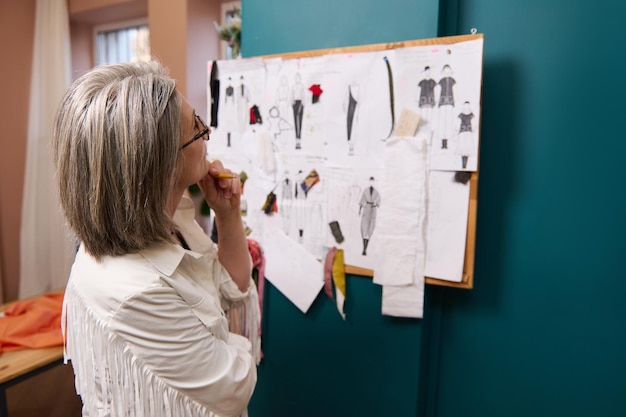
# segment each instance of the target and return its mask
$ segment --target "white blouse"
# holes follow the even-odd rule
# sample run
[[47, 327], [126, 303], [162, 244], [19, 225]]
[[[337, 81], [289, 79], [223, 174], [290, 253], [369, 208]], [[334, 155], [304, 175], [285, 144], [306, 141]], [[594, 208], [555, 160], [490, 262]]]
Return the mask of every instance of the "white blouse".
[[242, 293], [218, 260], [216, 246], [194, 221], [195, 210], [191, 200], [183, 198], [174, 219], [192, 251], [170, 243], [160, 243], [138, 253], [115, 257], [104, 257], [99, 263], [80, 247], [71, 271], [64, 302], [64, 331], [66, 342], [65, 360], [71, 362], [74, 369], [76, 389], [83, 401], [83, 416], [218, 416], [223, 417], [238, 416], [244, 413], [256, 383], [256, 365], [248, 339], [229, 332], [224, 311], [230, 304], [252, 299], [251, 305], [259, 305], [254, 282], [246, 293]]

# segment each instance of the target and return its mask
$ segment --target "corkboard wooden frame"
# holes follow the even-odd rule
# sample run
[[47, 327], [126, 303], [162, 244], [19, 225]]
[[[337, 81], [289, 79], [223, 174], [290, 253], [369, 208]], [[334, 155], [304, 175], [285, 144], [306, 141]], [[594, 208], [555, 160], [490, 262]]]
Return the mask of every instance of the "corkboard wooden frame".
[[[470, 35], [463, 35], [416, 40], [345, 47], [311, 50], [261, 56], [261, 58], [275, 58], [292, 59], [314, 57], [332, 54], [367, 52], [396, 49], [405, 47], [452, 44], [484, 38], [484, 34], [472, 34]], [[470, 182], [470, 190], [465, 251], [462, 279], [459, 283], [430, 277], [425, 278], [426, 284], [468, 289], [472, 289], [474, 284], [475, 243], [476, 237], [478, 174], [478, 170], [471, 173]], [[373, 277], [373, 270], [350, 265], [346, 265], [346, 273], [366, 277]]]

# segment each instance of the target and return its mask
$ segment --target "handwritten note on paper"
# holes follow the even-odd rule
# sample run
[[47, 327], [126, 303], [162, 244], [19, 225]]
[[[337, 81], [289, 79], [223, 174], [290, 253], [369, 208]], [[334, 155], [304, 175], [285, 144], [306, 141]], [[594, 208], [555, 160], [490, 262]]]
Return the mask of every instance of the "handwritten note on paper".
[[416, 134], [420, 119], [420, 115], [408, 109], [403, 108], [401, 112], [395, 132], [395, 136], [399, 136], [412, 137]]
[[323, 265], [301, 245], [296, 243], [281, 230], [271, 230], [264, 236], [263, 247], [266, 259], [266, 266], [265, 271], [266, 277], [275, 287], [304, 313], [306, 313], [323, 287]]

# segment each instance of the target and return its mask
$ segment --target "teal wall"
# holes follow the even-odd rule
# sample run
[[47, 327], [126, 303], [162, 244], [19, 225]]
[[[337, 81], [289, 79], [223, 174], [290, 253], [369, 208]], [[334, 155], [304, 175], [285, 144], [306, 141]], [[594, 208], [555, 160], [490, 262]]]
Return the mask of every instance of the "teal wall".
[[436, 417], [596, 416], [609, 417], [626, 416], [626, 222], [626, 183], [621, 169], [626, 161], [625, 106], [626, 93], [625, 2], [610, 0], [459, 0], [456, 18], [459, 33], [475, 27], [485, 35], [484, 77], [475, 290], [468, 292], [440, 290], [442, 312]]
[[244, 57], [296, 51], [399, 41], [437, 36], [438, 0], [387, 0], [383, 1], [361, 0], [319, 0], [311, 1], [289, 0], [242, 0], [242, 16], [244, 23], [242, 34], [242, 53]]
[[626, 85], [626, 56], [623, 31], [626, 3], [615, 0], [410, 0], [322, 0], [311, 2], [288, 0], [243, 0], [244, 27], [243, 56], [464, 34], [474, 27], [485, 34], [485, 49], [475, 288], [471, 291], [428, 287], [424, 321], [391, 319], [380, 315], [380, 289], [365, 278], [348, 277], [348, 322], [340, 321], [332, 303], [321, 295], [306, 316], [269, 285], [264, 332], [265, 358], [259, 369], [259, 382], [250, 407], [250, 417], [369, 416], [415, 417], [626, 416], [626, 331], [626, 274], [622, 260], [626, 259], [626, 193], [621, 168], [626, 159], [626, 136], [623, 131]]

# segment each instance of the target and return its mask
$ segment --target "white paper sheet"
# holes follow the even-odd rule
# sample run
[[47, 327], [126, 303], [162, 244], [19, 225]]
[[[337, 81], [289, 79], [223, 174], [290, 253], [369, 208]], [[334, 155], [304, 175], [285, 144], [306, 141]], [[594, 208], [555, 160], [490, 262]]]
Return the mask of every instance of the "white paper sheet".
[[[377, 238], [374, 244], [373, 253], [375, 253], [374, 282], [381, 285], [404, 285], [412, 283], [415, 274], [423, 275], [424, 243], [424, 219], [426, 215], [426, 206], [425, 202], [428, 142], [429, 136], [420, 134], [416, 137], [398, 137], [388, 140], [385, 152], [386, 169], [384, 176], [384, 184], [381, 191], [384, 203], [379, 210], [377, 229]], [[422, 260], [415, 270], [414, 259]]]
[[300, 245], [296, 244], [280, 230], [274, 229], [266, 233], [263, 240], [263, 248], [266, 260], [266, 267], [265, 271], [266, 277], [279, 291], [300, 309], [303, 313], [307, 312], [323, 286], [323, 265]]
[[384, 171], [380, 169], [370, 168], [330, 167], [324, 171], [329, 184], [328, 189], [328, 223], [327, 246], [334, 246], [344, 250], [344, 260], [347, 265], [352, 265], [370, 269], [374, 268], [374, 259], [375, 251], [371, 249], [378, 237], [377, 228], [377, 214], [378, 208], [385, 203], [378, 194]]
[[454, 181], [454, 173], [443, 171], [431, 171], [429, 176], [428, 213], [426, 230], [427, 248], [425, 275], [429, 277], [458, 282], [462, 281], [462, 275], [464, 260], [468, 214], [470, 183], [462, 184]]
[[432, 131], [431, 162], [431, 169], [460, 171], [475, 171], [477, 167], [479, 129], [483, 47], [483, 39], [479, 39], [448, 45], [442, 44], [401, 48], [396, 50], [394, 71], [396, 82], [397, 107], [404, 107], [415, 111], [421, 116], [420, 129]]

